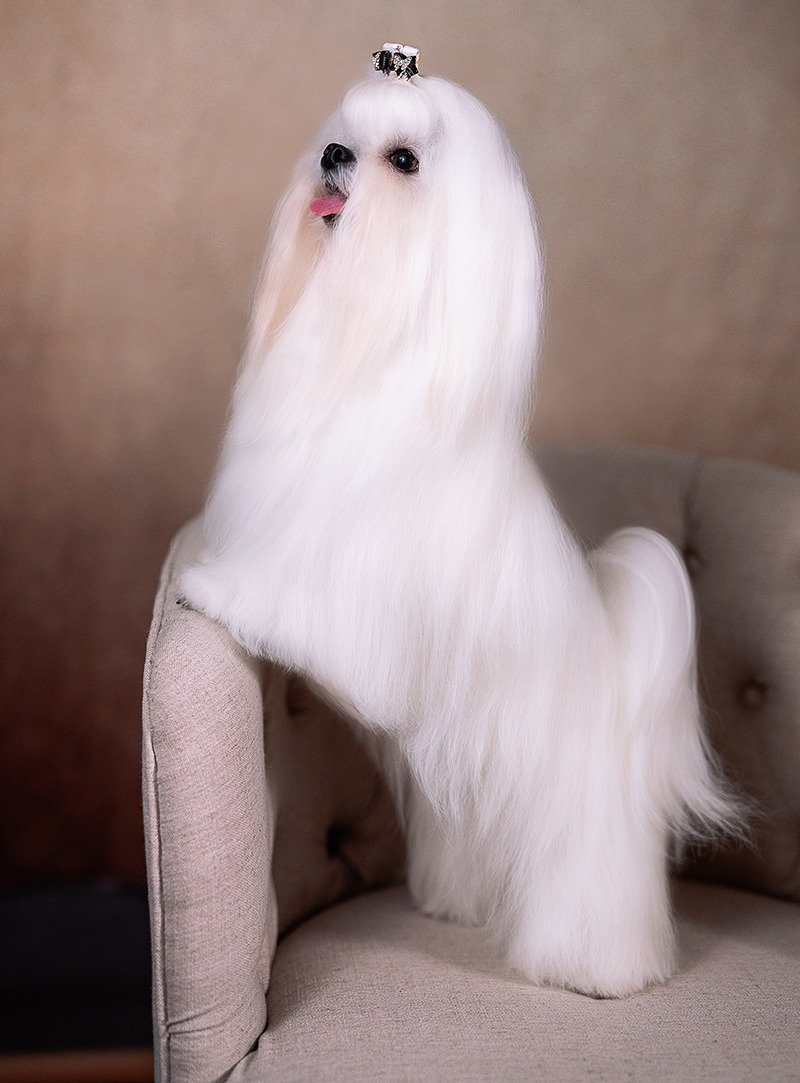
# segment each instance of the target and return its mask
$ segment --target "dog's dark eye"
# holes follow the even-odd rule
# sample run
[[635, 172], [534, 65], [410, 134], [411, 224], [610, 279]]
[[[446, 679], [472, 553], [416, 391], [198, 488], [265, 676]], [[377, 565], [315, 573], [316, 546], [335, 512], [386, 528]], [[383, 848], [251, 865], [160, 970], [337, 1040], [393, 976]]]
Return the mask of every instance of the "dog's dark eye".
[[419, 161], [412, 151], [407, 148], [398, 148], [389, 154], [388, 159], [392, 166], [397, 170], [404, 173], [414, 173], [418, 171], [419, 167]]

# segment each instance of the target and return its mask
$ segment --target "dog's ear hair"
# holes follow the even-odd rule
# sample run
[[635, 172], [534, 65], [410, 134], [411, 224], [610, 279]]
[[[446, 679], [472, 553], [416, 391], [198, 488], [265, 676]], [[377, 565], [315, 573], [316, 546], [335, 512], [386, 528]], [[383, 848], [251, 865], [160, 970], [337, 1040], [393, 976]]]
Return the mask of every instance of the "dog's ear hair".
[[[424, 353], [437, 362], [432, 375], [435, 394], [466, 416], [496, 413], [521, 433], [528, 427], [537, 362], [542, 298], [542, 265], [536, 219], [522, 170], [504, 132], [489, 112], [468, 92], [443, 80], [431, 78], [424, 85], [441, 119], [435, 193], [440, 236], [428, 269], [430, 295], [439, 298], [440, 318], [425, 324], [429, 337]], [[473, 177], [464, 171], [464, 148], [481, 148], [480, 170]]]
[[277, 207], [270, 233], [270, 240], [256, 293], [251, 334], [252, 344], [262, 350], [268, 347], [292, 310], [316, 263], [322, 239], [321, 223], [310, 214], [308, 209], [313, 195], [313, 186], [308, 169], [299, 168], [296, 172], [292, 184]]

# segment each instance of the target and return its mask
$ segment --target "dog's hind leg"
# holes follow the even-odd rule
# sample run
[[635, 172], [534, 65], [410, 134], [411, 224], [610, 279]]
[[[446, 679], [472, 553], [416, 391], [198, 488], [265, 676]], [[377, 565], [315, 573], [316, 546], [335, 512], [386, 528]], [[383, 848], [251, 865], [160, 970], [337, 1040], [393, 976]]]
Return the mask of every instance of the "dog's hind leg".
[[531, 896], [520, 909], [510, 945], [511, 960], [532, 979], [570, 986], [594, 995], [621, 996], [669, 976], [674, 956], [668, 874], [672, 841], [688, 833], [736, 825], [736, 813], [719, 784], [703, 733], [696, 687], [694, 612], [690, 586], [679, 555], [668, 541], [652, 531], [636, 529], [616, 533], [591, 559], [610, 621], [608, 666], [614, 668], [615, 695], [613, 709], [589, 711], [583, 752], [576, 757], [576, 745], [555, 772], [561, 775], [559, 807], [562, 822], [551, 829], [551, 840], [530, 870]]
[[562, 986], [596, 997], [620, 997], [636, 992], [651, 983], [664, 981], [673, 970], [674, 944], [667, 872], [667, 831], [665, 825], [654, 820], [639, 822], [636, 797], [631, 793], [624, 766], [595, 745], [584, 758], [580, 775], [573, 773], [569, 818], [528, 867], [517, 870], [517, 879], [524, 875], [528, 884], [520, 883], [516, 905], [507, 920], [509, 961], [532, 982]]

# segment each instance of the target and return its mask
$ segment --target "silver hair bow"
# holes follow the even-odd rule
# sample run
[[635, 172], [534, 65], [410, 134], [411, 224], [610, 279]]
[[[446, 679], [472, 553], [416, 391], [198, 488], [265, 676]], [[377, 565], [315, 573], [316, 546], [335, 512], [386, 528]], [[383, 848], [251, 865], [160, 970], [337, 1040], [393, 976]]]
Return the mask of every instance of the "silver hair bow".
[[381, 50], [374, 52], [372, 56], [374, 69], [387, 76], [393, 73], [399, 78], [409, 80], [419, 73], [418, 64], [419, 50], [413, 47], [396, 43], [384, 43]]

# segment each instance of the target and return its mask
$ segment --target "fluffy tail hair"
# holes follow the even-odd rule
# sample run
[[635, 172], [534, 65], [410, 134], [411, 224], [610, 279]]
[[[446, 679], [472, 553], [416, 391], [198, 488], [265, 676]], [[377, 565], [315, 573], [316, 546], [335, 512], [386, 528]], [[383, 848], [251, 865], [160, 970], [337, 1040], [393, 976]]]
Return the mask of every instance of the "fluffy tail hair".
[[634, 528], [614, 533], [592, 559], [618, 641], [626, 699], [625, 724], [629, 727], [631, 786], [641, 801], [640, 814], [667, 819], [677, 848], [686, 839], [708, 838], [723, 831], [743, 834], [743, 815], [738, 802], [725, 787], [704, 733], [697, 692], [695, 615], [692, 592], [682, 560], [670, 542], [652, 530]]

